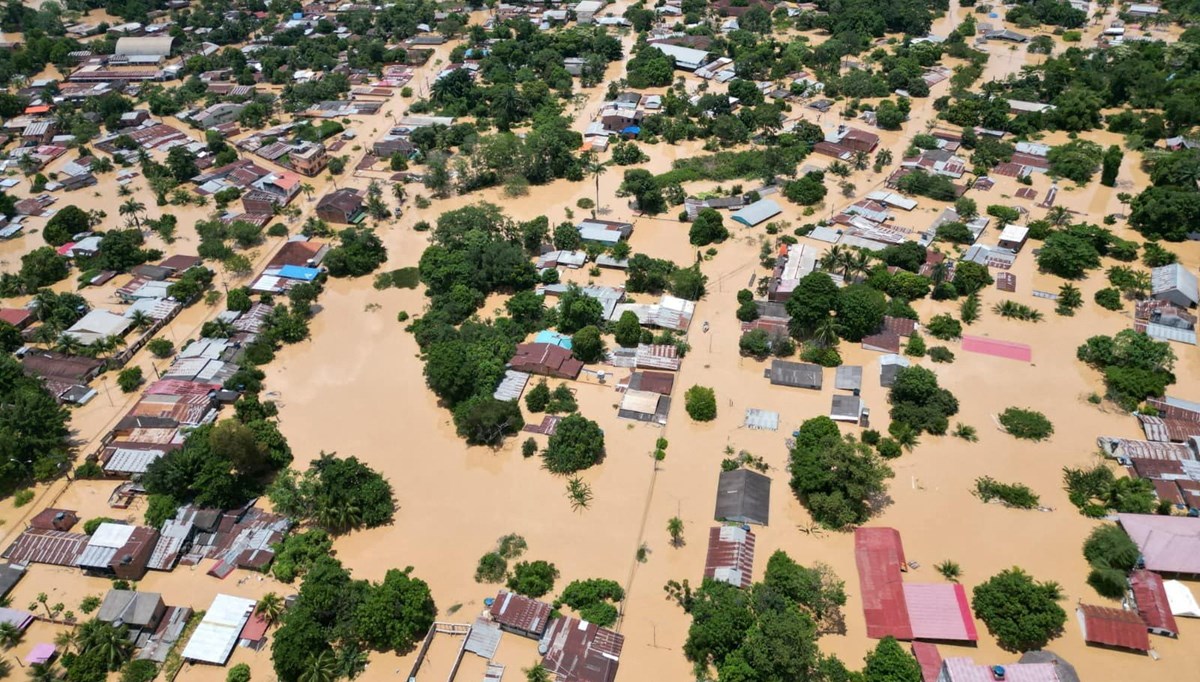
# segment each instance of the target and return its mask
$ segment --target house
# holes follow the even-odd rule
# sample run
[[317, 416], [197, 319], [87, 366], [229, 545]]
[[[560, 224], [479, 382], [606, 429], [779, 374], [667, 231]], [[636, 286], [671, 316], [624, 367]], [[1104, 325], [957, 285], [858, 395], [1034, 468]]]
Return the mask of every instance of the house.
[[153, 528], [113, 523], [109, 522], [101, 524], [91, 536], [75, 563], [78, 567], [89, 573], [115, 577], [126, 580], [140, 580], [145, 574], [150, 556], [158, 539], [158, 530]]
[[629, 132], [636, 134], [638, 130], [629, 131], [633, 128], [638, 128], [645, 115], [645, 111], [627, 107], [609, 106], [602, 109], [598, 116], [603, 129], [613, 134]]
[[1118, 514], [1118, 522], [1141, 552], [1141, 567], [1159, 573], [1196, 576], [1200, 574], [1200, 519], [1188, 517], [1145, 514]]
[[241, 632], [253, 613], [257, 601], [218, 593], [183, 650], [182, 656], [185, 661], [225, 665], [240, 637]]
[[1125, 12], [1132, 18], [1145, 18], [1157, 16], [1161, 11], [1160, 7], [1150, 4], [1139, 3], [1135, 4], [1131, 4]]
[[1190, 308], [1200, 303], [1200, 292], [1196, 275], [1181, 264], [1176, 263], [1151, 269], [1152, 295], [1154, 299], [1167, 301], [1181, 308]]
[[1084, 640], [1089, 644], [1147, 653], [1151, 648], [1146, 625], [1136, 612], [1123, 609], [1081, 604], [1075, 609]]
[[820, 390], [823, 382], [823, 368], [819, 365], [774, 359], [768, 369], [763, 372], [772, 385], [776, 385]]
[[801, 279], [815, 270], [818, 256], [815, 248], [797, 243], [781, 247], [768, 287], [767, 301], [783, 303], [788, 300]]
[[632, 223], [595, 219], [586, 219], [577, 225], [582, 240], [586, 243], [592, 243], [607, 246], [613, 246], [623, 239], [627, 239], [631, 235], [633, 228]]
[[501, 589], [489, 607], [489, 616], [502, 630], [533, 639], [540, 639], [545, 632], [551, 618], [552, 612], [551, 606], [544, 602]]
[[675, 68], [686, 71], [695, 71], [709, 62], [711, 58], [709, 51], [663, 42], [652, 42], [646, 47], [652, 47], [657, 49], [667, 56], [673, 59], [675, 63]]
[[566, 379], [576, 379], [583, 368], [583, 363], [572, 356], [571, 352], [557, 345], [548, 343], [526, 343], [517, 345], [515, 354], [509, 364], [510, 368], [517, 371]]
[[1000, 248], [1007, 249], [1014, 252], [1019, 252], [1027, 240], [1029, 231], [1028, 227], [1012, 224], [1006, 224], [998, 238], [998, 245]]
[[561, 617], [552, 621], [549, 628], [538, 644], [539, 651], [545, 651], [542, 664], [557, 682], [613, 682], [616, 676], [624, 640], [621, 634], [573, 617]]
[[328, 164], [325, 146], [321, 143], [307, 142], [300, 142], [293, 146], [287, 153], [288, 160], [292, 169], [304, 175], [311, 177], [320, 173]]
[[179, 276], [185, 271], [201, 263], [201, 259], [197, 256], [185, 255], [172, 255], [160, 262], [159, 266], [172, 272], [170, 277], [174, 278]]
[[782, 209], [775, 201], [767, 199], [761, 199], [737, 211], [731, 215], [731, 219], [748, 227], [753, 227], [781, 213]]
[[830, 418], [836, 421], [841, 421], [858, 424], [862, 417], [864, 409], [862, 401], [860, 397], [855, 395], [833, 395], [832, 400]]
[[704, 577], [727, 583], [740, 588], [749, 587], [753, 581], [752, 577], [755, 549], [755, 534], [746, 527], [725, 525], [711, 528], [709, 538], [704, 571]]
[[326, 222], [340, 224], [351, 224], [361, 221], [364, 215], [363, 207], [364, 197], [359, 191], [351, 188], [342, 188], [324, 196], [318, 203], [316, 210], [317, 215]]
[[97, 619], [117, 627], [128, 627], [128, 637], [139, 648], [155, 633], [167, 609], [160, 593], [117, 589], [111, 589], [105, 596], [96, 615]]
[[605, 4], [602, 0], [583, 0], [575, 5], [573, 9], [576, 17], [577, 23], [581, 25], [587, 25], [593, 23], [596, 14], [602, 10]]
[[719, 476], [714, 517], [718, 521], [768, 525], [770, 508], [770, 478], [760, 473], [743, 468], [730, 471], [722, 471]]
[[191, 116], [191, 121], [201, 128], [210, 128], [236, 120], [241, 112], [246, 108], [247, 103], [219, 102], [205, 108]]
[[[1015, 682], [1079, 682], [1079, 678], [1073, 667], [1057, 658], [1053, 653], [1043, 651], [1025, 653], [1019, 662], [996, 665], [977, 664], [971, 658], [959, 657], [946, 658], [942, 661], [933, 678], [925, 677], [925, 682], [997, 682], [1001, 680], [1011, 680]], [[919, 645], [914, 642], [914, 650]]]
[[21, 134], [22, 139], [26, 144], [41, 145], [47, 145], [51, 143], [57, 131], [57, 124], [52, 120], [41, 120], [32, 122], [25, 126]]
[[0, 564], [0, 600], [5, 599], [25, 575], [27, 567], [21, 564], [7, 562]]
[[624, 393], [618, 408], [617, 417], [645, 422], [650, 422], [665, 426], [671, 402], [670, 398], [657, 392], [632, 389], [627, 389]]
[[87, 387], [88, 382], [99, 374], [105, 365], [105, 361], [79, 356], [70, 356], [52, 351], [32, 350], [20, 357], [25, 374], [40, 377], [49, 391], [61, 402], [77, 404], [84, 404], [94, 396], [95, 392]]
[[132, 325], [132, 321], [125, 317], [102, 309], [94, 309], [62, 333], [75, 339], [83, 345], [88, 346], [109, 337], [123, 337], [126, 332]]
[[29, 522], [29, 527], [38, 530], [50, 530], [68, 532], [79, 520], [76, 511], [52, 508], [47, 508], [35, 515]]
[[0, 308], [0, 322], [9, 324], [15, 327], [19, 330], [23, 330], [29, 327], [36, 318], [34, 311], [26, 308]]

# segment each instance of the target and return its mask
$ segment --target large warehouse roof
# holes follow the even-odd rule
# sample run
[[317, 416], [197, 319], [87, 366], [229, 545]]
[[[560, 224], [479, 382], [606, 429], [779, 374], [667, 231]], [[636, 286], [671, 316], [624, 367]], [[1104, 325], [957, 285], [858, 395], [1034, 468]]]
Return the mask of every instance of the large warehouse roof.
[[125, 37], [118, 39], [115, 49], [115, 56], [158, 56], [165, 57], [170, 55], [174, 39], [170, 36], [155, 36], [153, 37]]

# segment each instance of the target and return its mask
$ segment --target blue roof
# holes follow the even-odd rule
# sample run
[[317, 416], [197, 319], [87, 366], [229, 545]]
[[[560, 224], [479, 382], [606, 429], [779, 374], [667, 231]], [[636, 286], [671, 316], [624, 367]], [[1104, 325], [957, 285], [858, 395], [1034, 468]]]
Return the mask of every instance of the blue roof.
[[320, 271], [318, 269], [292, 265], [284, 265], [279, 270], [278, 276], [287, 279], [300, 280], [310, 282], [314, 280], [318, 276]]
[[640, 133], [640, 126], [632, 125], [628, 126], [622, 130], [622, 134], [631, 134], [636, 135]]
[[534, 340], [535, 343], [544, 343], [556, 345], [568, 350], [571, 350], [573, 346], [571, 337], [560, 333], [549, 330], [543, 330], [537, 334]]

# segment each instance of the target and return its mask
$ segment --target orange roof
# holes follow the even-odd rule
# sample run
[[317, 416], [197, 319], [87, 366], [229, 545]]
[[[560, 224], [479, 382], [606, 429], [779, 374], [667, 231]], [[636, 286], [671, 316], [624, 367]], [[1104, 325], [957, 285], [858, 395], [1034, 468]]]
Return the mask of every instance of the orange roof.
[[300, 181], [300, 177], [296, 173], [283, 172], [275, 173], [276, 177], [274, 183], [284, 188], [289, 189], [297, 185]]
[[35, 114], [48, 113], [51, 109], [50, 105], [34, 105], [27, 107], [24, 111], [25, 114]]

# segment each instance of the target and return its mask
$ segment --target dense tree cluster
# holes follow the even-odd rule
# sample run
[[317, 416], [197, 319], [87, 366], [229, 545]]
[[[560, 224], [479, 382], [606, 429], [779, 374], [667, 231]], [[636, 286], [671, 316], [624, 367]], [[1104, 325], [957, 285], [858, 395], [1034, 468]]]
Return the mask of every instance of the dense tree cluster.
[[1063, 468], [1063, 484], [1070, 500], [1086, 517], [1099, 518], [1108, 514], [1110, 509], [1119, 513], [1150, 513], [1158, 503], [1152, 480], [1123, 476], [1118, 479], [1104, 463], [1098, 463], [1091, 468], [1077, 469], [1067, 467]]
[[878, 499], [886, 490], [886, 480], [893, 475], [892, 470], [879, 459], [872, 448], [848, 435], [843, 437], [834, 421], [822, 415], [805, 421], [798, 431], [789, 461], [792, 489], [817, 522], [832, 528], [840, 528], [865, 522], [871, 515]]
[[940, 387], [936, 374], [930, 370], [919, 366], [901, 368], [889, 393], [889, 401], [892, 405], [890, 415], [893, 423], [903, 423], [917, 433], [926, 432], [937, 435], [944, 434], [949, 426], [948, 418], [958, 412], [959, 406], [957, 398], [948, 390]]
[[1148, 397], [1161, 397], [1167, 387], [1176, 381], [1172, 371], [1176, 357], [1168, 343], [1154, 340], [1145, 334], [1132, 329], [1125, 329], [1112, 336], [1099, 335], [1088, 338], [1077, 350], [1077, 358], [1103, 373], [1109, 397], [1127, 409], [1133, 409]]
[[69, 433], [67, 426], [68, 414], [47, 390], [39, 379], [26, 375], [19, 361], [6, 353], [0, 356], [0, 494], [7, 494], [33, 479], [44, 480], [59, 474], [70, 456]]
[[1042, 649], [1051, 640], [1060, 636], [1067, 615], [1057, 602], [1062, 596], [1059, 586], [1052, 582], [1038, 582], [1020, 568], [1013, 568], [1001, 572], [973, 589], [972, 608], [1004, 650], [1021, 652]]
[[396, 509], [396, 503], [391, 484], [379, 473], [355, 457], [341, 458], [329, 453], [322, 453], [301, 475], [289, 469], [278, 475], [268, 491], [273, 507], [278, 511], [300, 521], [308, 521], [332, 533], [342, 533], [361, 528], [374, 528], [391, 523]]

